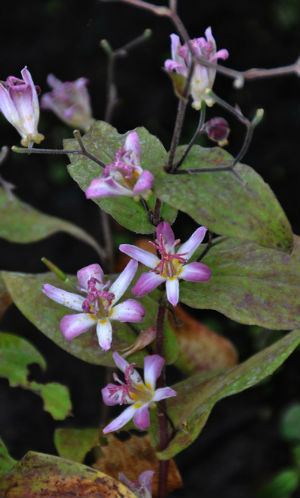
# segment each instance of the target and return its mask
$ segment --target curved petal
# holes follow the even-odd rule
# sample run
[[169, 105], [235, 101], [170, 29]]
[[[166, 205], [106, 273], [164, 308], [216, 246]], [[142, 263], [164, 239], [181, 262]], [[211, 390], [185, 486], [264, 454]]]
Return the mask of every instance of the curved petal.
[[124, 149], [127, 151], [131, 151], [134, 159], [134, 162], [140, 165], [141, 155], [141, 149], [138, 135], [136, 132], [132, 132], [130, 133], [129, 133], [125, 141]]
[[179, 36], [173, 33], [173, 34], [170, 35], [171, 41], [171, 55], [173, 60], [178, 61], [178, 52], [181, 46], [180, 40]]
[[203, 226], [198, 228], [185, 243], [180, 246], [177, 251], [177, 254], [185, 254], [185, 256], [184, 256], [187, 260], [190, 259], [193, 254], [203, 240], [207, 231], [207, 228]]
[[60, 322], [60, 327], [62, 332], [64, 336], [67, 340], [71, 340], [81, 334], [85, 332], [94, 325], [96, 324], [96, 319], [92, 315], [85, 313], [76, 314], [68, 315], [64, 316]]
[[84, 297], [55, 287], [49, 284], [45, 284], [42, 288], [43, 293], [47, 295], [50, 299], [71, 309], [78, 311], [82, 311], [82, 305], [84, 301]]
[[23, 79], [29, 86], [30, 84], [31, 92], [31, 109], [33, 110], [34, 114], [35, 125], [37, 125], [39, 118], [39, 105], [37, 92], [31, 74], [27, 68], [27, 66], [26, 66], [22, 69], [21, 74]]
[[134, 415], [136, 413], [136, 409], [133, 404], [127, 408], [115, 419], [103, 429], [103, 433], [106, 434], [110, 432], [118, 430], [124, 426]]
[[167, 72], [171, 72], [172, 71], [177, 70], [177, 72], [181, 71], [185, 70], [184, 69], [183, 65], [177, 62], [170, 59], [167, 59], [164, 63], [164, 67]]
[[166, 247], [167, 251], [173, 250], [175, 241], [175, 238], [174, 233], [169, 223], [165, 222], [160, 222], [156, 229], [156, 237], [159, 242], [162, 235], [163, 238], [165, 247]]
[[141, 430], [146, 430], [150, 425], [150, 418], [148, 404], [142, 406], [142, 407], [137, 409], [134, 415], [133, 419], [135, 426]]
[[137, 181], [134, 187], [133, 192], [134, 194], [138, 194], [147, 190], [151, 189], [153, 184], [154, 178], [152, 174], [147, 170], [144, 170]]
[[105, 351], [109, 350], [111, 346], [112, 338], [112, 327], [110, 322], [111, 321], [107, 319], [105, 320], [98, 320], [97, 322], [97, 326], [96, 330], [99, 344], [101, 348]]
[[166, 282], [166, 288], [167, 298], [170, 303], [174, 306], [178, 305], [179, 297], [179, 282], [177, 278], [171, 278], [173, 279], [168, 279]]
[[209, 267], [208, 267], [204, 264], [198, 262], [194, 262], [183, 266], [183, 267], [180, 277], [180, 278], [187, 281], [199, 282], [203, 282], [209, 280], [211, 276], [211, 271]]
[[114, 281], [109, 290], [109, 292], [113, 293], [115, 297], [113, 301], [114, 304], [120, 299], [127, 289], [131, 283], [132, 279], [133, 279], [138, 267], [138, 263], [134, 260], [130, 260], [130, 261], [125, 268], [121, 273], [118, 278]]
[[165, 388], [160, 388], [155, 391], [155, 394], [152, 400], [153, 402], [157, 402], [163, 399], [164, 399], [175, 396], [177, 395], [176, 391], [169, 387], [163, 387]]
[[81, 269], [77, 272], [77, 276], [79, 284], [81, 289], [87, 290], [88, 288], [88, 282], [91, 278], [95, 278], [101, 282], [102, 283], [103, 276], [104, 274], [102, 269], [100, 265], [98, 264], [91, 264]]
[[148, 272], [143, 274], [142, 274], [132, 289], [132, 294], [136, 296], [137, 297], [141, 297], [150, 292], [160, 285], [162, 283], [165, 281], [165, 278], [153, 272]]
[[155, 471], [151, 470], [146, 470], [139, 475], [138, 480], [139, 484], [144, 488], [146, 488], [149, 492], [151, 497], [152, 495], [152, 480], [155, 473]]
[[165, 362], [164, 358], [156, 354], [152, 355], [150, 355], [144, 358], [144, 380], [147, 388], [148, 384], [152, 390], [155, 390], [156, 382], [159, 377], [161, 374], [163, 366]]
[[[124, 374], [126, 370], [130, 365], [125, 359], [116, 352], [113, 353], [113, 358], [115, 363], [120, 370], [121, 370]], [[137, 370], [134, 369], [130, 374], [130, 377], [134, 383], [141, 383], [142, 381], [141, 377]]]
[[220, 50], [216, 52], [210, 60], [213, 62], [220, 58], [224, 60], [225, 60], [229, 57], [229, 53], [227, 49], [220, 49]]
[[159, 264], [160, 260], [157, 256], [145, 250], [133, 245], [129, 244], [122, 244], [119, 246], [119, 250], [132, 258], [137, 261], [152, 269], [153, 269]]
[[110, 319], [115, 320], [122, 322], [141, 322], [145, 314], [145, 310], [141, 303], [133, 299], [128, 299], [123, 302], [113, 307], [111, 312]]
[[102, 197], [130, 196], [132, 196], [132, 191], [124, 187], [119, 184], [113, 179], [110, 177], [105, 178], [97, 178], [93, 179], [86, 191], [85, 194], [88, 199]]
[[125, 394], [125, 399], [123, 399], [124, 395], [124, 393], [120, 385], [118, 385], [110, 383], [106, 387], [101, 390], [103, 401], [106, 405], [110, 406], [119, 405], [117, 404], [129, 403], [133, 401], [126, 395]]

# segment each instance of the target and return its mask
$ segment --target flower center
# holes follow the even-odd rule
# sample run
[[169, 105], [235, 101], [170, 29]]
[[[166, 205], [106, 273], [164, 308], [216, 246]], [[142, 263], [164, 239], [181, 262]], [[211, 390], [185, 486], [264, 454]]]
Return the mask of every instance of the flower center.
[[115, 397], [119, 399], [119, 403], [122, 404], [130, 402], [130, 400], [137, 402], [139, 401], [143, 403], [146, 403], [151, 401], [154, 395], [154, 393], [152, 389], [145, 386], [141, 379], [137, 381], [133, 380], [132, 376], [134, 372], [134, 364], [131, 364], [126, 367], [124, 375], [125, 377], [125, 383], [120, 380], [116, 374], [114, 374], [114, 380], [121, 384], [108, 387], [111, 397]]
[[[113, 293], [105, 291], [105, 287], [109, 284], [103, 285], [97, 278], [91, 278], [88, 282], [88, 295], [84, 301], [82, 305], [82, 309], [87, 313], [94, 315], [97, 319], [104, 318], [108, 317], [113, 300], [115, 296]], [[99, 286], [101, 287], [99, 290]]]
[[114, 178], [119, 183], [125, 187], [131, 190], [133, 189], [140, 175], [139, 171], [136, 167], [131, 151], [125, 151], [125, 149], [119, 149], [115, 155], [115, 162], [105, 167], [104, 176], [110, 176]]
[[152, 271], [153, 271], [165, 278], [172, 278], [180, 275], [182, 269], [182, 265], [188, 260], [184, 257], [187, 253], [178, 254], [171, 252], [180, 241], [180, 239], [176, 239], [173, 244], [171, 248], [166, 248], [166, 243], [162, 234], [161, 233], [159, 240], [157, 239], [153, 242], [149, 241], [151, 245], [155, 247], [160, 254], [161, 260], [157, 265]]

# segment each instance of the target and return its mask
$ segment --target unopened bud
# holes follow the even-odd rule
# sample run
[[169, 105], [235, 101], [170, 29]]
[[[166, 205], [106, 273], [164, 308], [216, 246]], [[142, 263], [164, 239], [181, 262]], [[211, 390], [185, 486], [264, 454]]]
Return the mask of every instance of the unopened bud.
[[210, 140], [217, 142], [219, 146], [225, 146], [228, 142], [227, 138], [230, 132], [229, 124], [224, 118], [220, 117], [215, 117], [205, 123], [204, 128]]

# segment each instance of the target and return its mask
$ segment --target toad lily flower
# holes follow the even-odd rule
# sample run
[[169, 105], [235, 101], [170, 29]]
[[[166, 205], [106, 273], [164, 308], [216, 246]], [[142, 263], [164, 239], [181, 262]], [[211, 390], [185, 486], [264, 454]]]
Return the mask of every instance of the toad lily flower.
[[43, 134], [38, 133], [37, 129], [39, 118], [39, 107], [38, 96], [39, 88], [34, 85], [31, 75], [26, 66], [21, 72], [23, 80], [10, 75], [6, 81], [0, 81], [0, 108], [5, 117], [16, 129], [22, 138], [21, 143], [23, 147], [32, 147], [33, 143], [39, 144], [44, 138]]
[[141, 149], [138, 134], [135, 132], [130, 132], [126, 138], [124, 148], [119, 149], [116, 153], [114, 162], [105, 167], [102, 177], [93, 179], [86, 191], [86, 196], [88, 199], [93, 198], [105, 197], [126, 196], [135, 197], [138, 199], [140, 195], [147, 199], [153, 184], [153, 175], [148, 171], [141, 168]]
[[103, 429], [103, 434], [118, 430], [124, 426], [129, 420], [133, 418], [134, 424], [141, 430], [146, 430], [150, 424], [149, 408], [159, 401], [176, 395], [177, 393], [169, 387], [155, 389], [157, 380], [161, 373], [165, 360], [159, 355], [151, 355], [144, 358], [144, 383], [138, 372], [134, 368], [134, 364], [130, 364], [116, 352], [112, 354], [114, 361], [118, 368], [124, 373], [125, 379], [125, 383], [118, 379], [115, 373], [114, 380], [119, 384], [109, 384], [101, 390], [104, 403], [109, 406], [118, 405], [129, 404], [130, 406], [124, 410], [121, 414]]
[[[215, 68], [210, 68], [197, 63], [195, 67], [191, 81], [190, 91], [193, 101], [192, 107], [197, 110], [201, 110], [201, 103], [203, 99], [210, 107], [214, 103], [205, 91], [211, 89], [214, 83], [216, 72]], [[186, 44], [181, 46], [179, 37], [173, 33], [171, 36], [171, 47], [172, 59], [166, 60], [164, 66], [166, 71], [170, 73], [174, 71], [186, 78], [188, 74], [191, 61], [191, 55]], [[222, 49], [216, 52], [216, 44], [210, 27], [205, 30], [205, 37], [197, 38], [190, 40], [195, 55], [204, 57], [210, 62], [216, 63], [219, 58], [225, 60], [230, 55], [226, 49]]]
[[189, 264], [185, 264], [191, 257], [202, 241], [207, 230], [205, 227], [198, 228], [187, 241], [183, 244], [175, 252], [175, 247], [180, 241], [180, 239], [175, 240], [174, 233], [170, 225], [166, 222], [162, 222], [157, 226], [156, 233], [156, 239], [155, 243], [151, 242], [160, 254], [160, 258], [149, 252], [135, 246], [126, 244], [120, 245], [119, 250], [150, 268], [150, 272], [142, 274], [133, 288], [132, 293], [136, 296], [140, 297], [150, 292], [164, 282], [166, 283], [167, 298], [172, 305], [176, 306], [179, 300], [179, 279], [196, 282], [203, 282], [209, 280], [212, 271], [204, 264], [197, 262], [193, 262]]
[[130, 481], [123, 473], [119, 473], [119, 481], [126, 485], [138, 498], [152, 498], [152, 482], [153, 476], [155, 472], [151, 470], [147, 470], [143, 472], [138, 476], [138, 481], [134, 482]]
[[72, 82], [62, 82], [50, 73], [47, 78], [48, 85], [52, 88], [52, 91], [44, 94], [41, 100], [41, 107], [44, 109], [52, 110], [59, 118], [69, 126], [82, 129], [87, 132], [93, 121], [89, 94], [86, 87], [88, 81], [86, 78], [82, 77]]
[[103, 284], [103, 272], [99, 264], [92, 264], [79, 270], [77, 273], [80, 291], [87, 294], [87, 298], [55, 287], [49, 284], [43, 285], [43, 292], [52, 300], [63, 305], [80, 312], [79, 314], [73, 314], [64, 316], [60, 323], [60, 327], [65, 339], [70, 340], [85, 332], [92, 327], [96, 325], [96, 331], [100, 347], [105, 351], [110, 349], [112, 340], [112, 329], [111, 320], [116, 320], [122, 322], [142, 322], [145, 312], [144, 307], [134, 299], [128, 299], [121, 303], [116, 305], [130, 284], [136, 272], [138, 264], [135, 261], [131, 260], [113, 284], [107, 283]]

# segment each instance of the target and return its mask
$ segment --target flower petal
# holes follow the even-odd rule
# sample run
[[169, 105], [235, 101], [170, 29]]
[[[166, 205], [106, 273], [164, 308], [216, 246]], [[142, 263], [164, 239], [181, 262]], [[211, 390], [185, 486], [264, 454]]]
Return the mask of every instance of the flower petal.
[[165, 281], [165, 278], [153, 272], [149, 272], [142, 274], [132, 289], [132, 294], [138, 297], [141, 297], [150, 292], [160, 285], [162, 283]]
[[161, 374], [163, 366], [165, 362], [164, 358], [156, 354], [152, 355], [150, 355], [144, 358], [144, 380], [147, 387], [147, 383], [148, 384], [150, 385], [152, 390], [155, 390], [156, 382], [159, 377]]
[[125, 141], [124, 149], [127, 151], [131, 151], [134, 161], [137, 165], [140, 165], [141, 157], [141, 149], [138, 135], [136, 132], [132, 132], [130, 133], [129, 133]]
[[155, 392], [155, 394], [152, 400], [153, 402], [157, 402], [163, 399], [164, 399], [175, 396], [177, 395], [176, 391], [169, 387], [165, 387], [163, 388], [158, 388]]
[[[112, 356], [113, 356], [114, 361], [118, 368], [119, 368], [124, 374], [126, 370], [130, 365], [125, 359], [116, 352], [114, 352]], [[133, 382], [137, 383], [141, 383], [142, 381], [141, 377], [137, 370], [134, 369], [130, 376]]]
[[96, 325], [96, 319], [89, 314], [85, 313], [76, 314], [68, 315], [64, 316], [60, 322], [60, 327], [62, 332], [64, 336], [67, 340], [71, 340], [81, 334], [85, 332], [94, 325]]
[[97, 178], [93, 179], [85, 193], [88, 199], [102, 197], [130, 196], [132, 196], [132, 191], [124, 187], [119, 184], [113, 179], [110, 177], [105, 178]]
[[110, 432], [118, 430], [124, 426], [134, 415], [136, 413], [136, 409], [134, 405], [132, 405], [128, 407], [115, 419], [103, 429], [103, 433], [106, 434]]
[[112, 308], [112, 313], [111, 311], [110, 319], [115, 320], [122, 322], [141, 322], [145, 314], [145, 310], [141, 303], [133, 299], [128, 299], [123, 302], [119, 304]]
[[203, 282], [209, 280], [211, 276], [211, 271], [209, 267], [208, 267], [204, 264], [198, 262], [194, 262], [183, 266], [182, 272], [181, 272], [180, 276], [183, 280], [197, 282]]
[[155, 471], [151, 470], [146, 470], [139, 475], [138, 480], [139, 484], [144, 488], [146, 488], [149, 492], [151, 497], [152, 495], [152, 480], [155, 473]]
[[161, 237], [162, 236], [164, 240], [164, 245], [167, 250], [168, 251], [172, 251], [174, 247], [175, 238], [174, 233], [169, 223], [165, 222], [162, 222], [157, 226], [156, 231], [156, 237], [159, 242]]
[[88, 282], [91, 278], [95, 278], [98, 280], [102, 283], [103, 276], [104, 274], [102, 269], [100, 265], [98, 264], [91, 264], [81, 269], [77, 272], [77, 276], [79, 284], [81, 289], [87, 290], [88, 288]]
[[136, 410], [133, 419], [135, 426], [141, 430], [146, 430], [150, 425], [150, 418], [148, 404], [147, 404]]
[[187, 260], [190, 259], [193, 254], [198, 247], [200, 245], [204, 238], [207, 230], [207, 228], [203, 226], [198, 228], [185, 243], [180, 246], [177, 251], [177, 254], [185, 254], [185, 256], [184, 256]]
[[[103, 401], [106, 405], [111, 406], [121, 404], [124, 402], [128, 404], [129, 403], [133, 401], [126, 395], [125, 394], [125, 398], [123, 401], [124, 393], [120, 387], [115, 384], [110, 383], [106, 387], [101, 390]], [[115, 389], [118, 388], [120, 389]]]
[[137, 261], [152, 269], [153, 269], [159, 264], [160, 260], [157, 256], [145, 250], [133, 245], [129, 244], [122, 244], [119, 246], [119, 250], [132, 258]]
[[147, 170], [144, 170], [138, 179], [134, 187], [133, 192], [134, 194], [138, 194], [147, 190], [151, 189], [153, 184], [154, 178], [152, 174]]
[[134, 260], [130, 260], [130, 261], [122, 272], [116, 280], [115, 280], [108, 291], [111, 292], [115, 295], [113, 302], [114, 304], [120, 299], [127, 289], [131, 283], [132, 279], [133, 279], [138, 267], [138, 263]]
[[110, 322], [111, 321], [107, 319], [105, 320], [98, 320], [97, 322], [97, 326], [96, 330], [99, 343], [100, 347], [105, 351], [109, 350], [111, 346], [112, 338], [112, 327]]
[[173, 278], [171, 279], [167, 279], [166, 284], [166, 288], [167, 298], [170, 303], [174, 306], [178, 305], [179, 297], [179, 282], [177, 278]]
[[211, 62], [213, 62], [220, 58], [224, 60], [225, 60], [229, 57], [229, 53], [227, 49], [221, 49], [215, 53], [211, 59]]
[[84, 301], [84, 297], [55, 287], [49, 284], [45, 284], [42, 288], [43, 293], [47, 295], [50, 299], [71, 309], [78, 311], [82, 311], [82, 305]]

